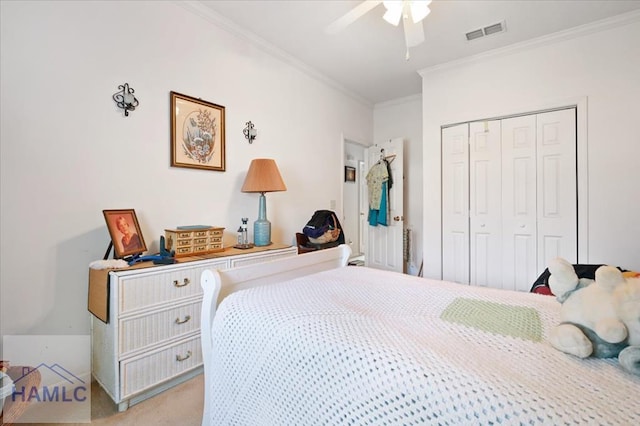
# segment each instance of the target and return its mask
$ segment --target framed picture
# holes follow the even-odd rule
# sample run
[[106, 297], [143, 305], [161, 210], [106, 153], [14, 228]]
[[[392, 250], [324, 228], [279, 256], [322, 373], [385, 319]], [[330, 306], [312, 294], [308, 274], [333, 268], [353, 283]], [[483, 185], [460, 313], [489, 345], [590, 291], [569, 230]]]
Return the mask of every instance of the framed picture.
[[345, 166], [345, 182], [355, 182], [356, 180], [356, 171], [355, 167]]
[[171, 166], [202, 169], [217, 171], [225, 171], [225, 107], [171, 91], [170, 98], [171, 146]]
[[147, 250], [134, 209], [124, 209], [122, 210], [103, 210], [103, 212], [109, 233], [111, 237], [115, 253], [115, 258], [120, 258], [141, 253]]

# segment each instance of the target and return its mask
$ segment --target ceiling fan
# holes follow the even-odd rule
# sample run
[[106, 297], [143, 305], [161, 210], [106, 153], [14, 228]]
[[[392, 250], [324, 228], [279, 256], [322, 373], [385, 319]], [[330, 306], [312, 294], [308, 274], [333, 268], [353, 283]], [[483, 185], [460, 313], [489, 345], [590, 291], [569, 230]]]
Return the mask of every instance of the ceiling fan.
[[425, 40], [422, 21], [430, 12], [429, 5], [433, 0], [392, 0], [388, 1], [376, 0], [365, 0], [332, 23], [324, 31], [329, 34], [334, 34], [340, 31], [377, 6], [382, 3], [386, 9], [383, 19], [393, 25], [397, 27], [402, 19], [406, 46], [406, 59], [409, 60], [409, 48], [419, 45]]

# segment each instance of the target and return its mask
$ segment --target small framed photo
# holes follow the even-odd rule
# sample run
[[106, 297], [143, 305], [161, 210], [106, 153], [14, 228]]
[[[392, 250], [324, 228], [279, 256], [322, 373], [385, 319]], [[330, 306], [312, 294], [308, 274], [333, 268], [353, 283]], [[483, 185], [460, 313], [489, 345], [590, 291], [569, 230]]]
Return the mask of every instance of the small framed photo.
[[356, 171], [355, 167], [345, 166], [345, 182], [355, 182], [356, 180]]
[[216, 171], [225, 171], [225, 107], [175, 92], [171, 91], [170, 96], [171, 148], [171, 166], [202, 169]]
[[147, 250], [134, 209], [124, 209], [122, 210], [103, 210], [104, 217], [110, 234], [115, 252], [115, 258], [122, 258], [128, 256], [142, 253]]

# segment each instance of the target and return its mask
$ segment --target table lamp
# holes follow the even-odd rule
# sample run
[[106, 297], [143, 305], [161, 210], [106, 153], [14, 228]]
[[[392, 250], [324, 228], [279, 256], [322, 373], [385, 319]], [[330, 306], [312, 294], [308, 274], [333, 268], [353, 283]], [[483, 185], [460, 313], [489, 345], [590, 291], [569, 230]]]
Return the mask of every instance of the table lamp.
[[251, 163], [241, 190], [243, 192], [256, 192], [261, 194], [259, 198], [259, 209], [258, 218], [254, 223], [254, 242], [255, 246], [266, 246], [271, 244], [271, 224], [266, 217], [266, 201], [265, 192], [286, 191], [286, 187], [283, 181], [277, 166], [273, 159], [254, 159]]

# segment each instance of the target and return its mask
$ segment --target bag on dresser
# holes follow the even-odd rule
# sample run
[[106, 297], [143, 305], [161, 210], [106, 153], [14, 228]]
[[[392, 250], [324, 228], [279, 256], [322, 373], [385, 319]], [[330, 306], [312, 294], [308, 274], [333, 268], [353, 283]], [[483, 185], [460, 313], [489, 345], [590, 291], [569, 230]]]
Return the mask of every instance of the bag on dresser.
[[305, 226], [303, 229], [303, 233], [308, 237], [310, 242], [314, 244], [324, 244], [337, 241], [341, 235], [341, 231], [339, 223], [335, 215], [332, 211], [324, 210], [317, 210], [314, 214], [310, 221]]

